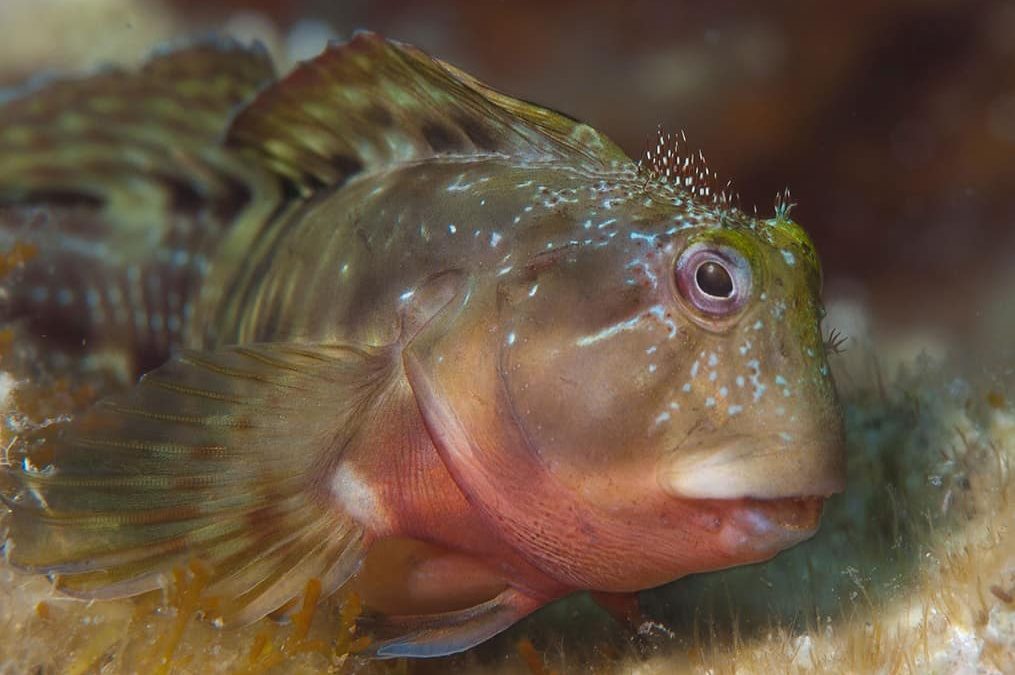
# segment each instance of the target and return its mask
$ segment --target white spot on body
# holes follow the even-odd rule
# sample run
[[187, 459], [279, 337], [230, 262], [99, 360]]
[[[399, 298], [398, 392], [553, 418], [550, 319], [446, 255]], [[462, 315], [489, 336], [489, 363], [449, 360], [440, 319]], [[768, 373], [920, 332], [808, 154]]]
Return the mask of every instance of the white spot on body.
[[754, 390], [753, 393], [753, 399], [755, 403], [760, 399], [768, 387], [760, 381], [760, 363], [757, 359], [753, 359], [747, 362], [747, 365], [751, 372], [749, 375], [749, 379]]
[[639, 315], [635, 317], [612, 325], [594, 334], [583, 336], [576, 341], [577, 346], [587, 346], [611, 337], [621, 332], [631, 330], [643, 321], [644, 317]]
[[390, 518], [386, 506], [378, 496], [375, 489], [365, 481], [355, 468], [346, 463], [340, 464], [331, 481], [331, 488], [332, 494], [347, 513], [359, 523], [376, 531], [382, 531], [388, 526]]
[[630, 231], [629, 234], [629, 238], [633, 241], [644, 241], [650, 245], [654, 245], [656, 240], [656, 236], [651, 234], [646, 234], [634, 231]]
[[448, 185], [446, 189], [447, 192], [457, 192], [466, 191], [473, 187], [473, 183], [469, 182], [463, 182], [466, 174], [462, 173], [457, 176], [454, 182]]

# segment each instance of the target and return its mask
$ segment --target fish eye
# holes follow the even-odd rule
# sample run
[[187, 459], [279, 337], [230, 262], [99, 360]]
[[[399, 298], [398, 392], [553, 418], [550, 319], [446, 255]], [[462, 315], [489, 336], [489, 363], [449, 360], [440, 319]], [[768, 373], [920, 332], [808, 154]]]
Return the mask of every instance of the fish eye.
[[729, 298], [733, 293], [733, 281], [729, 273], [722, 264], [715, 261], [709, 260], [699, 265], [695, 274], [695, 279], [698, 289], [707, 295], [717, 298]]
[[732, 247], [697, 244], [686, 249], [676, 262], [675, 277], [677, 289], [682, 298], [695, 309], [708, 317], [721, 318], [733, 315], [744, 306], [750, 294], [752, 281], [750, 265], [738, 251]]

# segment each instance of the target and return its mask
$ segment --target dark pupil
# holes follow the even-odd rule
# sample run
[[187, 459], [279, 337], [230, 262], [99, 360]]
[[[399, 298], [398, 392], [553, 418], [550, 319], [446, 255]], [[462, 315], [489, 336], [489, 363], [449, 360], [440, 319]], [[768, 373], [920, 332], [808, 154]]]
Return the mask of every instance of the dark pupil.
[[708, 295], [719, 298], [729, 298], [733, 292], [733, 282], [727, 270], [721, 265], [715, 262], [709, 261], [700, 265], [697, 269], [695, 278], [699, 288]]

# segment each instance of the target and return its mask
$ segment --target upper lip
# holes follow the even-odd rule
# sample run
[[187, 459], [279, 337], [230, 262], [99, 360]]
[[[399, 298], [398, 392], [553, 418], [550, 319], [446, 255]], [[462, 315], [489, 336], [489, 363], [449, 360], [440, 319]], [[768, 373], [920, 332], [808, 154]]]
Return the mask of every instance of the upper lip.
[[683, 447], [665, 457], [659, 471], [659, 480], [664, 490], [675, 497], [697, 499], [737, 499], [750, 498], [761, 500], [799, 499], [825, 496], [842, 491], [845, 487], [844, 462], [840, 444], [834, 439], [817, 439], [787, 444], [771, 437], [737, 435], [713, 445], [694, 448]]

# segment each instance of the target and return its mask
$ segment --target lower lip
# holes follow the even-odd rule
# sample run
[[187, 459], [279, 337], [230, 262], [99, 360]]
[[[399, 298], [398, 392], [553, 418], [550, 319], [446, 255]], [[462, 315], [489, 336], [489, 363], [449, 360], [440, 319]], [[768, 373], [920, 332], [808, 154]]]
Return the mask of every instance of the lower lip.
[[823, 497], [800, 497], [765, 500], [747, 499], [742, 501], [741, 508], [750, 510], [764, 517], [773, 524], [786, 530], [797, 531], [812, 531], [818, 527], [824, 501]]
[[729, 555], [756, 560], [764, 559], [809, 537], [817, 530], [824, 501], [823, 497], [802, 497], [798, 498], [760, 499], [748, 498], [730, 501], [726, 507], [719, 534], [719, 539]]

